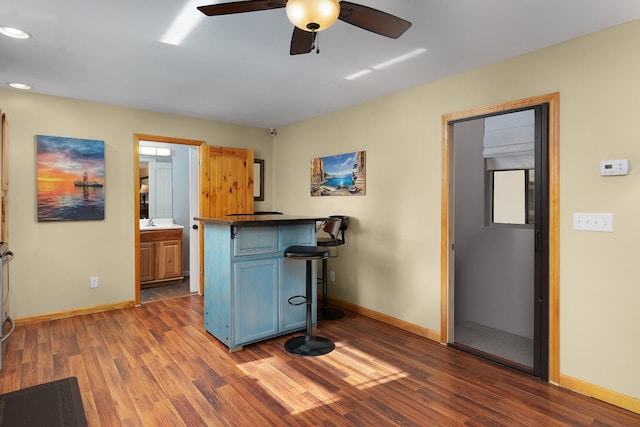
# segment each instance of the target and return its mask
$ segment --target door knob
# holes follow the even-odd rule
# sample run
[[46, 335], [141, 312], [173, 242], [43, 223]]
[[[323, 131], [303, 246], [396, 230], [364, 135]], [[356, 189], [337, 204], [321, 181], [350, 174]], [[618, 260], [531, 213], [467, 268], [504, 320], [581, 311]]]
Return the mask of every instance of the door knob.
[[192, 228], [195, 230], [199, 229], [198, 228], [198, 226], [199, 225], [196, 224], [192, 225]]

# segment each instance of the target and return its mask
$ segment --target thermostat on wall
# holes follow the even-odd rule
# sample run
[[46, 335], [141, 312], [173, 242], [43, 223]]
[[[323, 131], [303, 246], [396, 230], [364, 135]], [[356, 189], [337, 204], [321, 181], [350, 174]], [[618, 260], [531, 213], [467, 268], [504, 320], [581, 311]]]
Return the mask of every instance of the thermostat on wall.
[[628, 160], [624, 159], [625, 160], [610, 160], [602, 161], [600, 167], [600, 171], [602, 176], [620, 175], [628, 175]]

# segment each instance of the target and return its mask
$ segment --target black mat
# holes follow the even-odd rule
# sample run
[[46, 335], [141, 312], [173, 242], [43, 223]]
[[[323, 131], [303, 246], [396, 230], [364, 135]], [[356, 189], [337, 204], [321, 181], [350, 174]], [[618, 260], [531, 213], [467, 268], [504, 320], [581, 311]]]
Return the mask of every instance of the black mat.
[[65, 426], [87, 426], [86, 419], [76, 377], [67, 378], [31, 387], [0, 395], [0, 427], [13, 427], [26, 426], [33, 427], [46, 426], [50, 427]]

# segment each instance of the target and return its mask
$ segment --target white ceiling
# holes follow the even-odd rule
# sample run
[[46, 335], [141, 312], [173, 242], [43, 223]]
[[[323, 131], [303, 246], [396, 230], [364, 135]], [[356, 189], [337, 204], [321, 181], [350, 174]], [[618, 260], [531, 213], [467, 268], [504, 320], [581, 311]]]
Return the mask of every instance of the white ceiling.
[[[190, 0], [2, 0], [0, 7], [0, 26], [18, 27], [32, 34], [33, 38], [21, 41], [0, 36], [0, 85], [16, 81], [32, 85], [32, 92], [266, 128], [276, 128], [347, 107], [378, 97], [522, 54], [625, 22], [640, 18], [640, 0], [362, 0], [354, 2], [378, 9], [411, 21], [413, 26], [398, 40], [386, 38], [339, 21], [320, 35], [320, 54], [289, 56], [289, 44], [293, 28], [282, 9], [214, 17], [203, 16], [194, 6], [221, 2], [200, 0], [187, 9], [201, 20], [179, 46], [162, 43], [161, 38]], [[354, 80], [345, 80], [346, 76], [418, 48], [427, 48], [427, 54]]]

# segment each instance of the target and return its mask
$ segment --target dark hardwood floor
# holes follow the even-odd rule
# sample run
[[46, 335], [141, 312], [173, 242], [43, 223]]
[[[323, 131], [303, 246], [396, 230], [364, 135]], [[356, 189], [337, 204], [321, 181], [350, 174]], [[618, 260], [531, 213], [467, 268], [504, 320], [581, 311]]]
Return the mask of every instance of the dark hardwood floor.
[[90, 426], [337, 426], [525, 425], [536, 426], [640, 426], [640, 415], [604, 403], [539, 381], [533, 378], [359, 315], [348, 313], [342, 320], [321, 322], [316, 334], [333, 339], [337, 348], [329, 355], [309, 358], [292, 356], [282, 348], [287, 336], [248, 346], [242, 351], [233, 353], [203, 330], [202, 296], [190, 296], [153, 302], [138, 307], [19, 326], [11, 337], [0, 380], [1, 393], [69, 376], [78, 377], [85, 412]]

